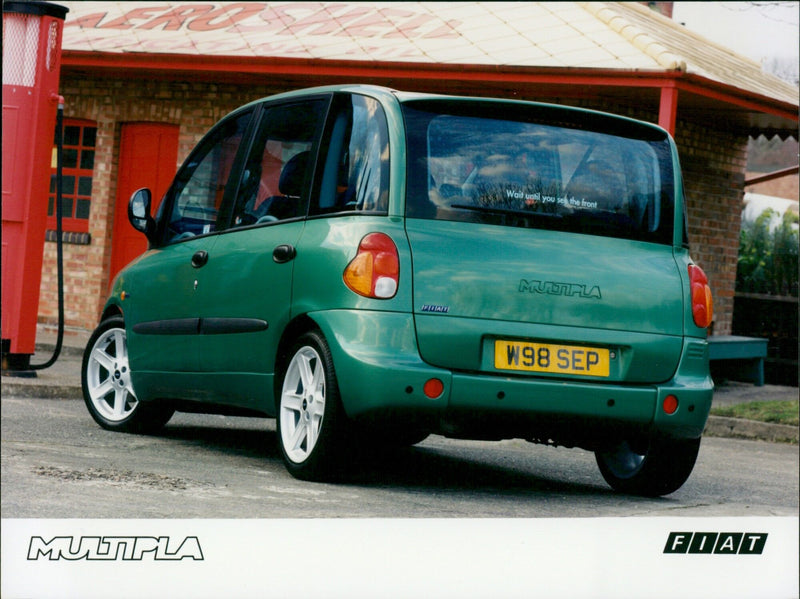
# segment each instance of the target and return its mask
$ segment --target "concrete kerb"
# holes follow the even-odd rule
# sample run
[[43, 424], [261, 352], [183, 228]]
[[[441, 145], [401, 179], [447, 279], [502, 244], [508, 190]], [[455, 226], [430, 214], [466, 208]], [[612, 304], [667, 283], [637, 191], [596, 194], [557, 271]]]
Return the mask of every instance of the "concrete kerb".
[[[704, 435], [712, 436], [762, 440], [776, 442], [789, 442], [798, 444], [800, 427], [720, 416], [709, 416]], [[768, 384], [758, 387], [750, 383], [731, 381], [725, 381], [717, 384], [714, 395], [713, 407], [726, 406], [744, 403], [771, 401], [791, 401], [798, 402], [798, 387], [793, 387]]]
[[[81, 380], [81, 364], [83, 351], [90, 335], [87, 331], [71, 331], [65, 338], [60, 357], [51, 368], [37, 372], [37, 377], [26, 378], [2, 376], [2, 395], [12, 397], [50, 399], [82, 399]], [[703, 435], [710, 436], [749, 439], [776, 442], [799, 443], [799, 427], [717, 416], [710, 416]], [[798, 401], [798, 388], [772, 385], [757, 387], [751, 383], [725, 382], [717, 387], [714, 397], [714, 406], [760, 401], [781, 400]], [[50, 331], [42, 331], [37, 339], [44, 339], [37, 346], [37, 352], [31, 362], [35, 364], [45, 362], [52, 354], [54, 347], [54, 334]]]
[[736, 418], [716, 416], [709, 416], [704, 432], [704, 436], [736, 438], [780, 442], [798, 443], [798, 427]]
[[[81, 382], [81, 365], [84, 349], [91, 333], [81, 329], [67, 329], [64, 335], [62, 346], [58, 359], [50, 368], [35, 371], [31, 376], [2, 376], [2, 395], [29, 398], [54, 399], [82, 399]], [[48, 361], [53, 354], [56, 342], [56, 328], [38, 325], [36, 352], [31, 359], [31, 365], [42, 364]]]

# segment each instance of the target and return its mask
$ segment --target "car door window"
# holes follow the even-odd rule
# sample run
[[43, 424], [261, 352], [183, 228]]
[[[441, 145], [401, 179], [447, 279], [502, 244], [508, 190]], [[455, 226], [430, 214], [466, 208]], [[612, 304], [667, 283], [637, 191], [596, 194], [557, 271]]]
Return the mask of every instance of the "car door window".
[[243, 169], [232, 221], [234, 227], [240, 227], [305, 217], [308, 205], [310, 182], [317, 141], [328, 103], [327, 97], [314, 100], [264, 107], [254, 140]]
[[225, 219], [220, 217], [226, 192], [230, 185], [236, 157], [252, 114], [250, 110], [221, 123], [204, 139], [192, 154], [176, 177], [171, 193], [172, 199], [166, 221], [165, 242], [170, 243], [213, 232], [225, 227]]
[[364, 95], [337, 95], [324, 146], [328, 150], [320, 187], [319, 202], [313, 208], [315, 214], [354, 211], [385, 214], [388, 210], [389, 154], [388, 129], [384, 111], [377, 101]]

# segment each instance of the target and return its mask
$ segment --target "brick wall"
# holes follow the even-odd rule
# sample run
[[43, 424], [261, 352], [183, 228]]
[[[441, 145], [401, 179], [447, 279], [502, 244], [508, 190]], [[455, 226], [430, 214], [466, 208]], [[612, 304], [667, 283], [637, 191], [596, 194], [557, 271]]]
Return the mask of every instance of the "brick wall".
[[730, 334], [732, 321], [745, 171], [746, 163], [747, 138], [716, 129], [709, 129], [697, 123], [679, 121], [675, 132], [684, 176], [692, 257], [708, 275], [714, 296], [715, 315], [713, 329], [714, 334]]
[[[92, 202], [89, 229], [90, 245], [64, 245], [66, 326], [90, 329], [96, 326], [109, 286], [108, 276], [111, 257], [111, 234], [113, 227], [121, 124], [127, 122], [146, 121], [178, 124], [180, 128], [178, 166], [207, 130], [224, 115], [242, 104], [287, 89], [279, 86], [228, 85], [193, 82], [148, 81], [64, 77], [60, 87], [66, 100], [65, 117], [91, 120], [97, 122], [98, 130]], [[730, 333], [747, 137], [739, 138], [724, 131], [708, 129], [696, 123], [678, 121], [677, 140], [684, 172], [689, 209], [689, 229], [693, 258], [704, 268], [712, 282], [716, 306], [715, 333]], [[56, 243], [46, 242], [39, 311], [39, 322], [55, 323], [57, 319], [56, 274]], [[627, 105], [589, 104], [581, 102], [584, 106], [651, 121], [657, 121], [657, 115]]]

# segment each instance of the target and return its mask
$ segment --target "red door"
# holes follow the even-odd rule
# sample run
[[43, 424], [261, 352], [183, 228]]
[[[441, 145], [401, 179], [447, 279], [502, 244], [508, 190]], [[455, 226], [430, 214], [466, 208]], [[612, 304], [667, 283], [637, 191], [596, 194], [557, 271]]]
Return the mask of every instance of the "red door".
[[177, 125], [158, 123], [127, 123], [122, 125], [120, 146], [119, 171], [112, 238], [112, 250], [109, 282], [121, 269], [147, 249], [147, 242], [144, 236], [130, 225], [127, 215], [127, 206], [132, 193], [143, 186], [152, 190], [153, 202], [152, 213], [154, 214], [163, 196], [167, 190], [177, 170], [178, 143], [179, 129]]

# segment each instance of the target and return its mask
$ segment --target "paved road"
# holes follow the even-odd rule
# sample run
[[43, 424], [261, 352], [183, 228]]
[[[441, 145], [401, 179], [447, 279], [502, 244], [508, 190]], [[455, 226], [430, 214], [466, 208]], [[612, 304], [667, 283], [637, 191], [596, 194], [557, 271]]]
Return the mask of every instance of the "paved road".
[[650, 516], [796, 516], [798, 511], [798, 447], [794, 445], [716, 438], [704, 439], [696, 470], [682, 489], [663, 499], [644, 499], [613, 494], [601, 478], [591, 453], [576, 449], [542, 447], [515, 440], [496, 443], [455, 441], [433, 436], [417, 447], [369, 457], [359, 468], [359, 473], [343, 485], [295, 481], [284, 469], [276, 445], [274, 421], [199, 415], [177, 414], [160, 436], [140, 436], [108, 432], [94, 425], [81, 401], [2, 397], [2, 512], [4, 518], [154, 518], [387, 517], [572, 517], [645, 515]]

